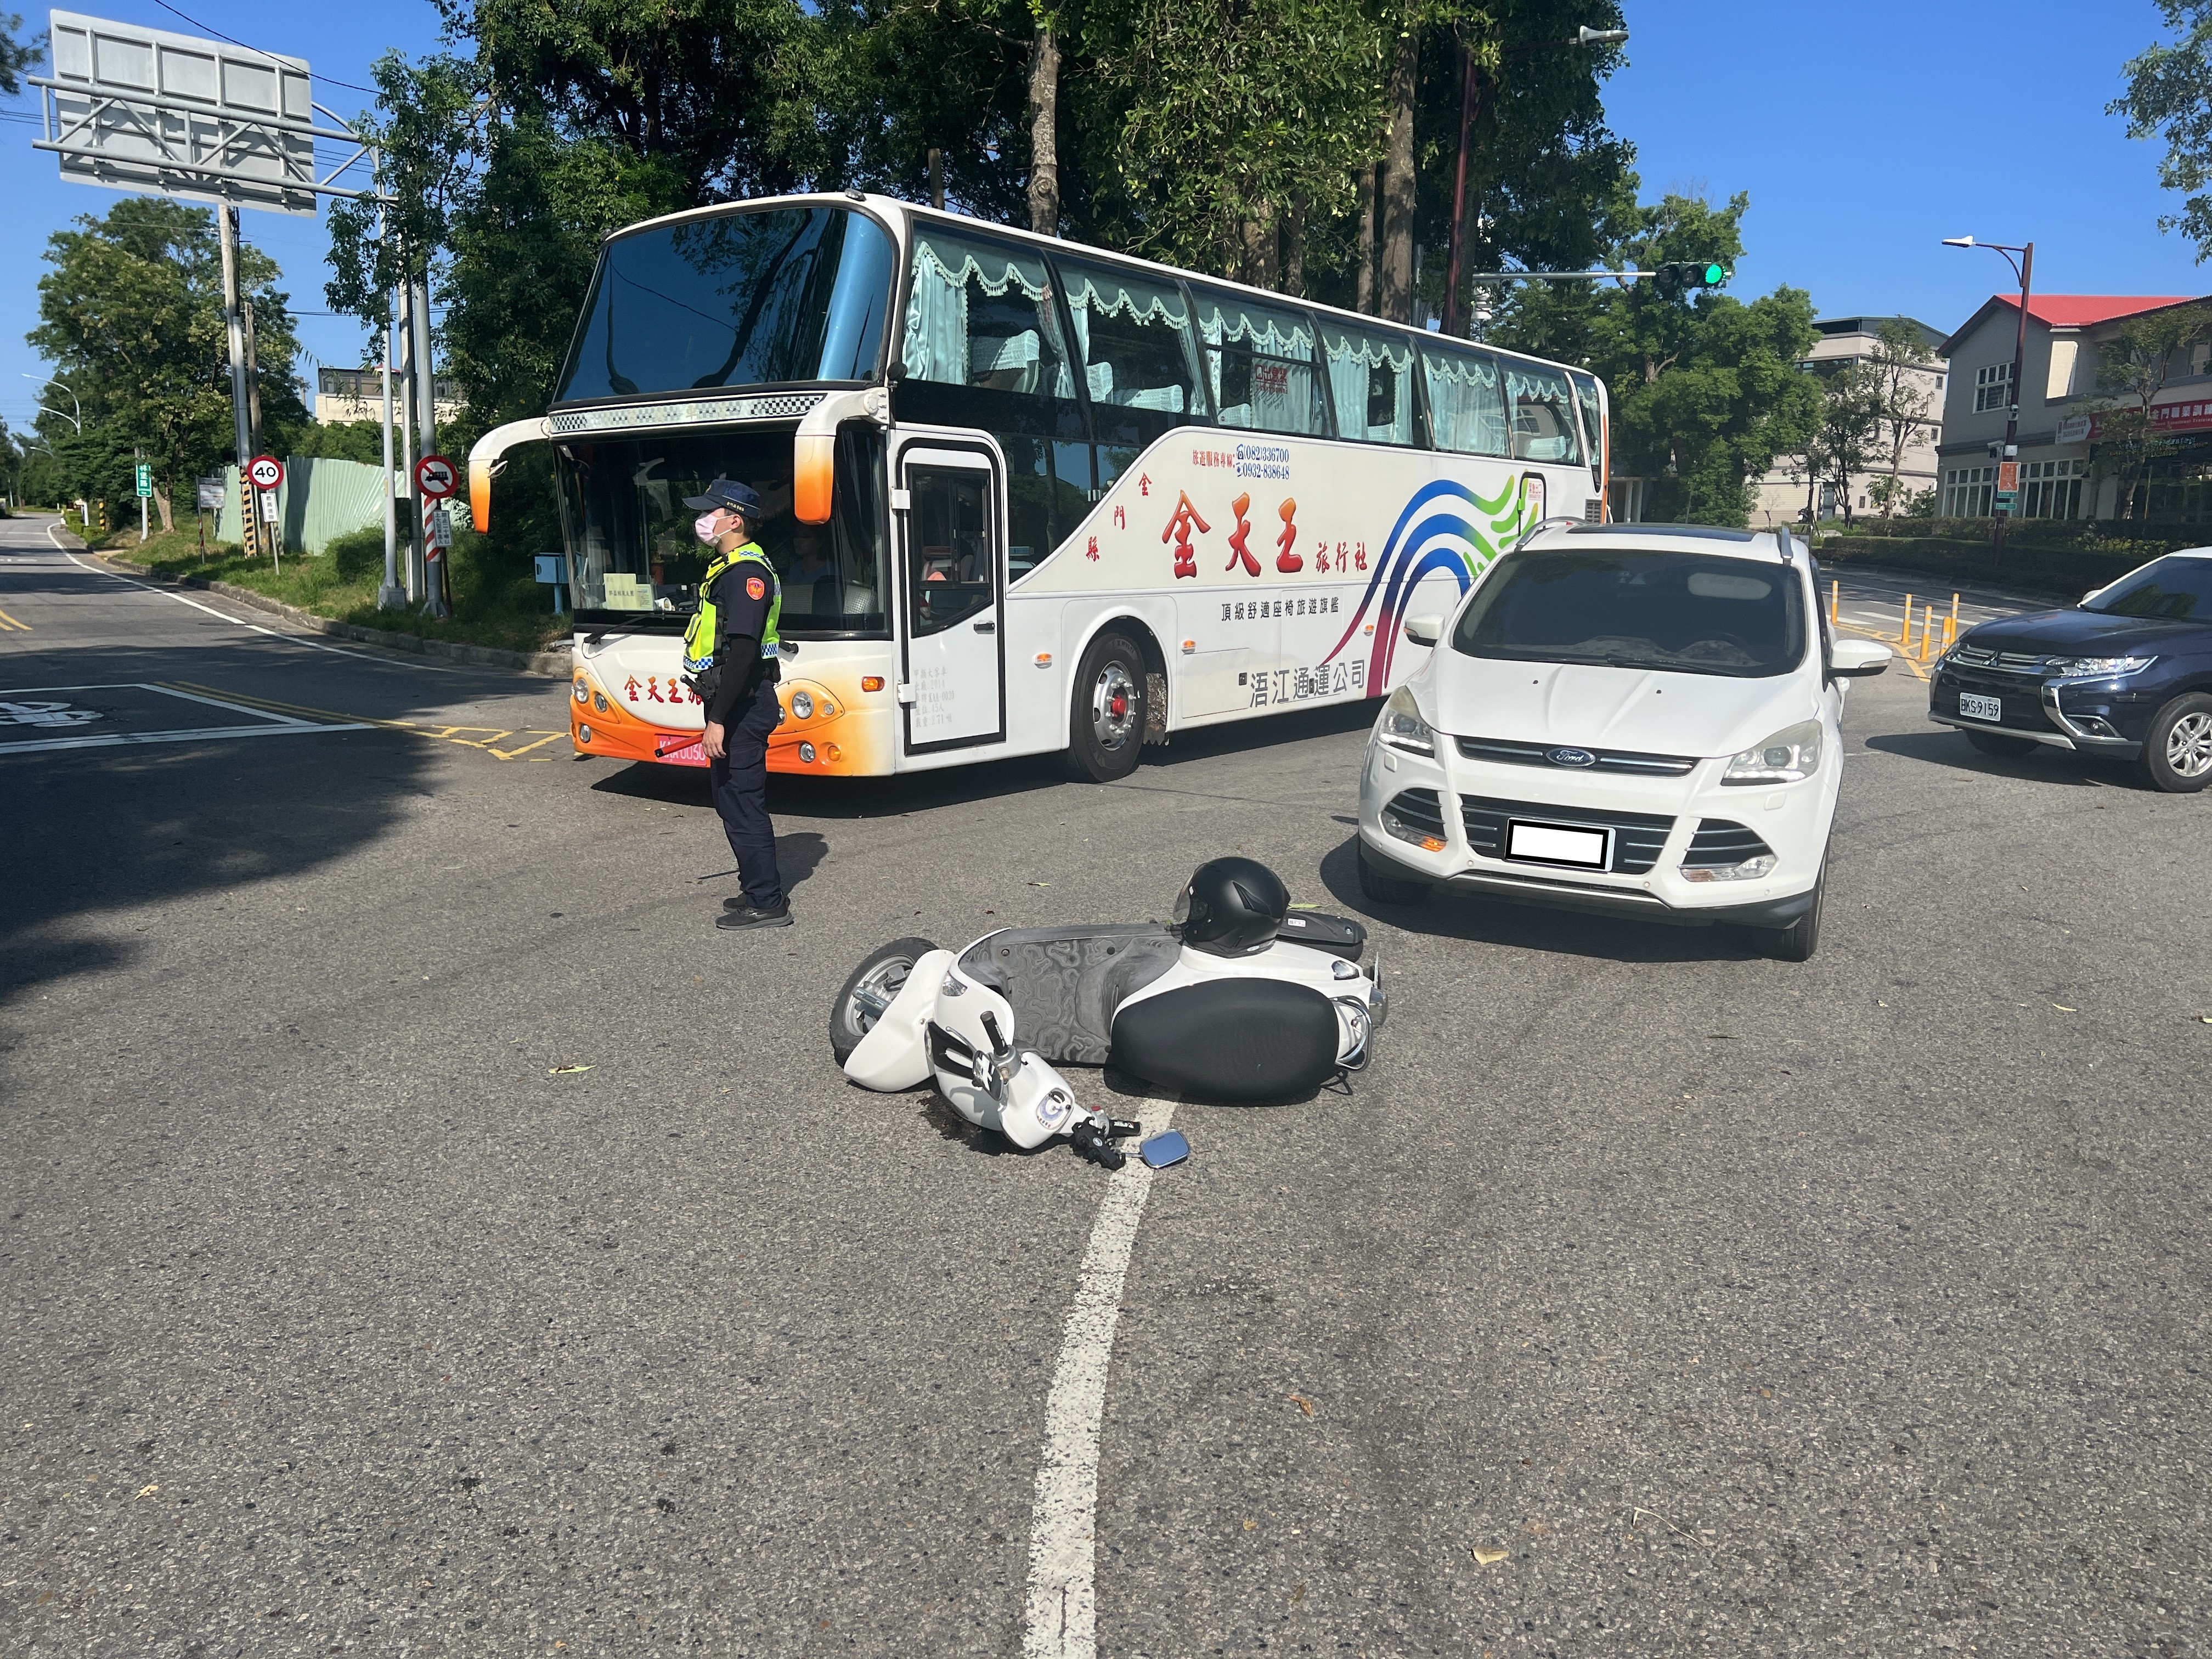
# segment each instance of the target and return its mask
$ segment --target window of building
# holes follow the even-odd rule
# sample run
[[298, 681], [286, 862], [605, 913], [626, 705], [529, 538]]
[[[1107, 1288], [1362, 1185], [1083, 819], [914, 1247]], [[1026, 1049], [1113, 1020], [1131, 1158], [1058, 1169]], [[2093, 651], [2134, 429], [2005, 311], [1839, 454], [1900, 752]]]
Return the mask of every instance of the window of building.
[[2078, 459], [2024, 463], [2021, 467], [2021, 517], [2068, 520], [2080, 517], [2083, 484], [2088, 465], [2086, 460]]
[[2012, 365], [2007, 362], [1977, 370], [1974, 408], [1976, 412], [2008, 408]]
[[1949, 469], [1944, 472], [1941, 508], [1942, 517], [1979, 517], [1990, 515], [1996, 468], [1993, 465]]

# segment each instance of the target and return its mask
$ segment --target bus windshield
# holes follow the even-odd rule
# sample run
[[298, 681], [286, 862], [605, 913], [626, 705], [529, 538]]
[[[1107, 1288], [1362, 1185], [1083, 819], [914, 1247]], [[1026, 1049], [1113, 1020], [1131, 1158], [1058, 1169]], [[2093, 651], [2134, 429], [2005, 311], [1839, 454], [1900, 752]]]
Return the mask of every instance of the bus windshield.
[[557, 404], [709, 388], [871, 379], [878, 368], [896, 258], [891, 238], [872, 218], [854, 210], [812, 205], [738, 212], [653, 227], [611, 240], [602, 251], [589, 298], [554, 401]]
[[781, 631], [792, 637], [882, 636], [886, 634], [882, 436], [854, 423], [838, 435], [831, 522], [819, 526], [800, 524], [791, 513], [793, 447], [789, 434], [726, 429], [563, 441], [556, 448], [580, 625], [612, 625], [628, 632], [679, 632], [696, 604], [696, 587], [713, 555], [693, 535], [696, 510], [683, 505], [718, 476], [745, 480], [763, 495], [765, 508], [756, 537], [779, 574], [782, 594]]

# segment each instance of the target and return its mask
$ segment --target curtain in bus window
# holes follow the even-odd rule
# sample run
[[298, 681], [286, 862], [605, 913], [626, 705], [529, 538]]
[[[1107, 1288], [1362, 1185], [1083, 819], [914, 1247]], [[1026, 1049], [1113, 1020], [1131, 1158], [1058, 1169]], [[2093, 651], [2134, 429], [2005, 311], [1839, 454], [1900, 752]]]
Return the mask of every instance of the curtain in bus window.
[[1432, 434], [1437, 447], [1463, 453], [1502, 457], [1510, 453], [1505, 406], [1501, 392], [1498, 363], [1486, 354], [1447, 347], [1430, 346], [1422, 350]]
[[1092, 404], [1187, 416], [1194, 404], [1195, 378], [1189, 317], [1179, 291], [1111, 270], [1056, 258], [1065, 287], [1073, 325]]
[[1412, 373], [1413, 354], [1410, 343], [1400, 338], [1324, 325], [1322, 337], [1340, 436], [1405, 445], [1414, 444]]
[[1585, 451], [1595, 485], [1603, 485], [1604, 420], [1597, 381], [1587, 373], [1570, 370], [1569, 374], [1582, 415]]
[[1322, 406], [1313, 325], [1307, 316], [1253, 305], [1242, 297], [1200, 289], [1194, 290], [1200, 338], [1203, 341], [1208, 386], [1220, 425], [1283, 434], [1328, 435], [1327, 415]]
[[915, 237], [912, 285], [905, 325], [903, 357], [909, 379], [1043, 397], [1073, 398], [1065, 351], [1051, 300], [1048, 274], [1042, 260], [1019, 250], [928, 231]]
[[1506, 398], [1511, 413], [1512, 453], [1516, 459], [1545, 462], [1579, 463], [1583, 458], [1571, 404], [1572, 394], [1564, 372], [1508, 359], [1504, 361]]

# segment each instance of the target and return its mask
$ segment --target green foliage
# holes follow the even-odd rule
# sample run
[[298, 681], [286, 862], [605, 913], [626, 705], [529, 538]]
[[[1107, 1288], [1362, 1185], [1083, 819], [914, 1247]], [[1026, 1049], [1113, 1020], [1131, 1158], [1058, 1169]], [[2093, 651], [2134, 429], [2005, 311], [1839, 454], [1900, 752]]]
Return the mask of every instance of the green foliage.
[[327, 423], [312, 422], [291, 436], [283, 453], [288, 456], [349, 460], [374, 465], [382, 465], [384, 433], [379, 420], [365, 419], [352, 422]]
[[0, 94], [13, 96], [21, 91], [20, 74], [35, 69], [46, 49], [46, 37], [43, 33], [27, 40], [18, 40], [24, 23], [21, 15], [0, 12]]
[[[130, 493], [133, 452], [141, 449], [154, 465], [157, 501], [167, 520], [169, 502], [198, 475], [219, 465], [234, 447], [218, 240], [212, 211], [161, 198], [133, 197], [119, 200], [102, 219], [83, 216], [50, 237], [45, 259], [52, 269], [40, 280], [40, 323], [26, 337], [53, 365], [61, 386], [47, 388], [37, 428], [53, 450], [71, 492], [113, 500]], [[276, 264], [249, 244], [240, 243], [240, 286], [255, 308], [260, 400], [265, 429], [273, 435], [295, 430], [307, 420], [292, 368], [297, 349], [285, 295], [275, 290]], [[72, 421], [81, 404], [82, 431]]]
[[2107, 106], [2108, 112], [2127, 116], [2130, 137], [2162, 136], [2167, 147], [2160, 164], [2160, 184], [2184, 195], [2183, 210], [2160, 217], [2161, 229], [2179, 229], [2197, 244], [2199, 261], [2212, 256], [2212, 0], [2156, 0], [2166, 27], [2179, 36], [2173, 42], [2154, 45], [2124, 65], [2129, 90]]
[[[1810, 295], [1785, 286], [1747, 303], [1709, 289], [1691, 303], [1663, 299], [1644, 284], [1529, 284], [1516, 285], [1484, 332], [1499, 343], [1588, 367], [1607, 381], [1612, 398], [1614, 474], [1646, 478], [1646, 517], [1739, 526], [1747, 522], [1749, 482], [1765, 472], [1778, 454], [1802, 453], [1814, 437], [1820, 390], [1798, 367], [1815, 338]], [[1605, 264], [1648, 270], [1669, 260], [1713, 258], [1735, 268], [1742, 256], [1740, 226], [1748, 198], [1738, 193], [1721, 210], [1699, 198], [1669, 194], [1656, 205], [1636, 205], [1633, 175], [1626, 175], [1600, 221], [1615, 238], [1600, 254]]]

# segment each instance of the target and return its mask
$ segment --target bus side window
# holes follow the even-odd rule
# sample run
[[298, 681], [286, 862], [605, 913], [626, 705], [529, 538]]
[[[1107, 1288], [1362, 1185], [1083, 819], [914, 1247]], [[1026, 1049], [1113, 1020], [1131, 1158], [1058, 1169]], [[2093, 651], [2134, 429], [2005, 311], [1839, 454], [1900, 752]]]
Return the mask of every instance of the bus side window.
[[1313, 325], [1306, 316], [1255, 305], [1239, 296], [1193, 288], [1208, 380], [1219, 425], [1266, 432], [1326, 436], [1330, 431], [1320, 385]]
[[1416, 444], [1413, 378], [1413, 351], [1409, 342], [1387, 335], [1324, 323], [1322, 334], [1339, 436], [1364, 441], [1410, 446]]
[[1097, 489], [1108, 488], [1146, 447], [1177, 426], [1189, 423], [1202, 410], [1191, 319], [1181, 290], [1103, 265], [1094, 265], [1054, 255], [1054, 262], [1068, 308], [1075, 358], [1080, 364], [1096, 446], [1094, 465]]
[[1437, 448], [1463, 453], [1501, 457], [1509, 454], [1508, 431], [1498, 362], [1487, 353], [1451, 347], [1425, 346], [1422, 353], [1432, 431]]
[[1515, 459], [1543, 462], [1579, 463], [1583, 458], [1572, 404], [1572, 392], [1565, 374], [1559, 370], [1506, 358], [1503, 363], [1506, 394], [1511, 409], [1512, 453]]

